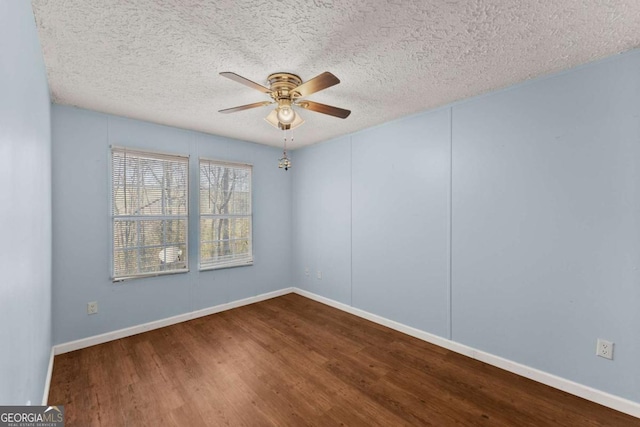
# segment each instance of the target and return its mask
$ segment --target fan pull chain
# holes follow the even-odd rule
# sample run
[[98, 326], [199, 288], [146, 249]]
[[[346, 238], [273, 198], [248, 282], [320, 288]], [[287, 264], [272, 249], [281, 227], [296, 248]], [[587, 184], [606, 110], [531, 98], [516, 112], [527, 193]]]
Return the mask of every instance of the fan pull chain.
[[283, 156], [279, 161], [278, 167], [280, 168], [284, 168], [286, 172], [291, 166], [291, 162], [287, 156], [287, 131], [285, 128], [284, 133], [284, 147]]

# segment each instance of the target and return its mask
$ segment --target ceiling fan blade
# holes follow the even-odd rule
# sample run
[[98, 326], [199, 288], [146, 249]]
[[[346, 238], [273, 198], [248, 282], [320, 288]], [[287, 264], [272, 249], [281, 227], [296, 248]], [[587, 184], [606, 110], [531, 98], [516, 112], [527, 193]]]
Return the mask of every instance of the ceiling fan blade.
[[265, 101], [261, 102], [260, 102], [239, 106], [235, 107], [221, 110], [218, 111], [221, 113], [231, 113], [245, 110], [264, 106], [268, 105], [273, 104], [273, 102]]
[[271, 90], [261, 85], [232, 72], [221, 72], [220, 75], [247, 86], [267, 94], [271, 93]]
[[290, 91], [300, 95], [296, 97], [305, 97], [312, 94], [330, 87], [340, 83], [340, 81], [336, 76], [329, 72], [324, 72], [293, 89]]
[[[278, 120], [277, 115], [277, 110], [275, 109], [265, 118], [265, 122], [266, 121], [273, 126], [278, 129], [283, 129]], [[304, 120], [297, 112], [294, 120], [291, 124], [287, 129], [294, 129], [303, 124]]]
[[343, 119], [347, 118], [352, 111], [344, 109], [319, 103], [311, 101], [303, 101], [296, 104], [294, 104], [302, 108], [313, 111], [329, 115]]

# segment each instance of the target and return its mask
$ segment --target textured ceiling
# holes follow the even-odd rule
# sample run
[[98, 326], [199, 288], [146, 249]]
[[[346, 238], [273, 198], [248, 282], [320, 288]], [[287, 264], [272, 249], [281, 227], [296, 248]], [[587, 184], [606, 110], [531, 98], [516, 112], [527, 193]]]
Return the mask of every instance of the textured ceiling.
[[306, 123], [295, 131], [295, 146], [308, 145], [461, 99], [640, 46], [640, 0], [501, 0], [434, 0], [396, 1], [264, 0], [245, 1], [167, 0], [33, 0], [33, 6], [46, 64], [53, 101], [108, 113], [255, 142], [280, 146], [282, 134], [261, 119], [270, 112], [270, 106], [223, 116], [217, 110], [269, 99], [266, 95], [217, 75], [223, 71], [232, 71], [264, 85], [269, 73], [282, 71], [296, 73], [305, 81], [325, 71], [333, 72], [342, 83], [312, 95], [308, 99], [352, 110], [351, 116], [345, 120], [301, 110]]

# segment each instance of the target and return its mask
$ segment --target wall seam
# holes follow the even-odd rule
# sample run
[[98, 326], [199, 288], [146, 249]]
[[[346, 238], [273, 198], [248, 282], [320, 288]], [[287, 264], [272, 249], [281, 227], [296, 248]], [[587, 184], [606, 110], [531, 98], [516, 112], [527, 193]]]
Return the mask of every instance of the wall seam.
[[[296, 181], [294, 177], [296, 169], [293, 169], [292, 172], [289, 176], [290, 181], [289, 198], [290, 206], [289, 208], [290, 222], [294, 226], [289, 228], [290, 233], [289, 240], [290, 261], [294, 259], [294, 254], [298, 253], [297, 252], [295, 247], [296, 241], [294, 237], [294, 231], [298, 226], [298, 221], [295, 214], [294, 198], [296, 197], [296, 192], [297, 186], [295, 185]], [[289, 286], [297, 286], [296, 273], [298, 267], [296, 262], [290, 262], [289, 275]], [[302, 282], [302, 286], [309, 286], [306, 282], [306, 275]], [[300, 260], [304, 260], [306, 266], [307, 262], [302, 256]], [[294, 153], [294, 162], [296, 161]]]
[[350, 305], [353, 306], [353, 143], [352, 136], [349, 137], [350, 159]]
[[[200, 253], [199, 249], [200, 219], [199, 199], [200, 193], [199, 175], [200, 171], [199, 158], [199, 153], [197, 147], [197, 139], [195, 134], [191, 134], [189, 144], [189, 155], [190, 153], [188, 179], [189, 213], [187, 217], [189, 226], [187, 232], [188, 243], [187, 250], [189, 261], [189, 272], [187, 273], [190, 277], [189, 296], [189, 311], [196, 311], [195, 297], [197, 282], [195, 275], [199, 273], [199, 265]], [[192, 232], [190, 237], [188, 232], [195, 227], [197, 227], [196, 233]], [[194, 193], [198, 194], [193, 202], [191, 198]], [[195, 171], [191, 171], [194, 161], [196, 165]], [[191, 221], [194, 216], [198, 218], [195, 221]], [[199, 205], [194, 209], [196, 203], [197, 199]], [[191, 159], [192, 153], [196, 159]], [[193, 236], [197, 239], [193, 243]]]
[[453, 215], [453, 107], [450, 107], [449, 116], [449, 157], [449, 213], [448, 224], [449, 228], [448, 243], [449, 248], [448, 261], [448, 337], [451, 341], [453, 338], [453, 313], [452, 288], [453, 284], [452, 277], [453, 273], [452, 262], [453, 247], [452, 243], [453, 239], [453, 223], [452, 219]]
[[[109, 253], [107, 259], [107, 266], [109, 277], [112, 277], [114, 270], [114, 243], [113, 232], [114, 228], [113, 211], [113, 165], [112, 142], [110, 133], [111, 121], [112, 121], [111, 117], [107, 115], [106, 118], [106, 137], [107, 141], [106, 148], [107, 165], [107, 169], [105, 178], [106, 184], [106, 192], [108, 200], [107, 214], [108, 222], [108, 228], [106, 237], [108, 244], [108, 249]], [[116, 287], [124, 282], [117, 283], [111, 282]]]

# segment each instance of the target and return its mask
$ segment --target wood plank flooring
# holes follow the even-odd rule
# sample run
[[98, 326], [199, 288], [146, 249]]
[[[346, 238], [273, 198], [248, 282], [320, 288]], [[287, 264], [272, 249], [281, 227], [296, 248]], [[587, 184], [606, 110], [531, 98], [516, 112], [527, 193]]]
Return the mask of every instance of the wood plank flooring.
[[242, 426], [331, 426], [336, 425], [369, 426], [423, 425], [442, 426], [640, 426], [640, 420], [405, 335], [294, 294], [281, 297], [77, 351], [55, 357], [49, 404], [64, 404], [67, 426]]

